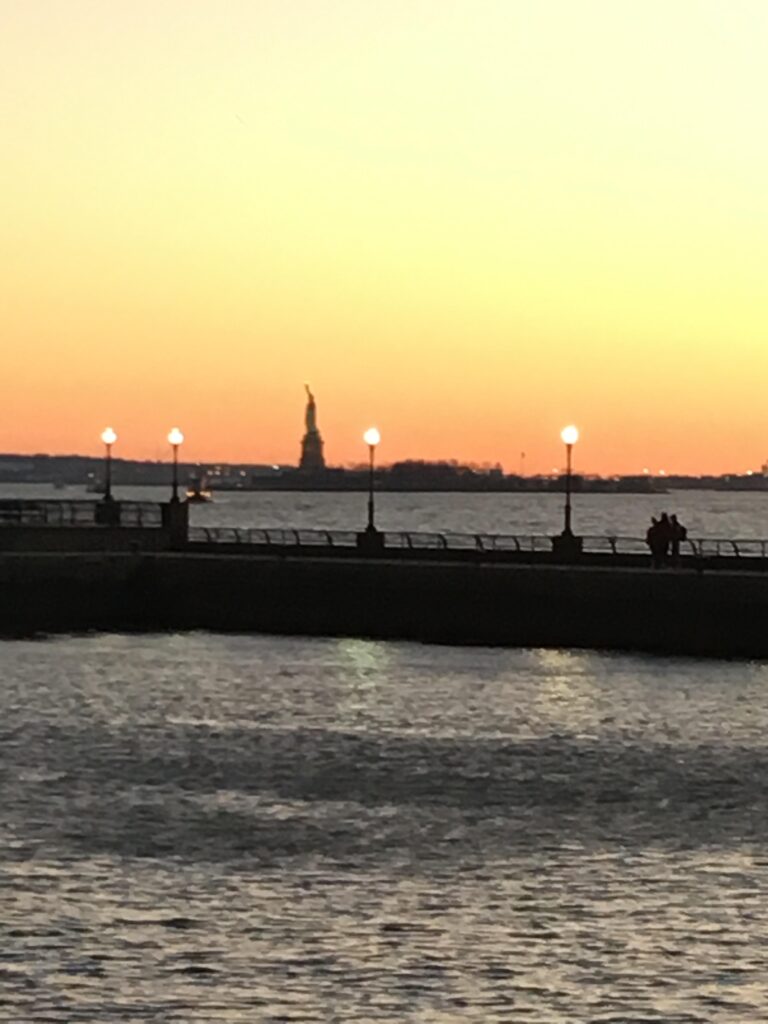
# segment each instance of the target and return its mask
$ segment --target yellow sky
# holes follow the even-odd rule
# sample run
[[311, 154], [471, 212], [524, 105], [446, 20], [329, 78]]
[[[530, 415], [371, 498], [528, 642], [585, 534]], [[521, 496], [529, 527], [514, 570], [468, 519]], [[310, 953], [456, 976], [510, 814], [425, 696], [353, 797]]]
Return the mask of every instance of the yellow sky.
[[760, 0], [220, 0], [0, 0], [1, 266], [0, 450], [99, 452], [98, 434], [110, 422], [120, 434], [115, 456], [160, 457], [169, 425], [185, 429], [187, 458], [296, 462], [306, 379], [314, 386], [328, 459], [342, 464], [364, 456], [360, 433], [372, 421], [382, 430], [381, 459], [454, 457], [518, 467], [521, 450], [531, 473], [562, 462], [559, 430], [569, 420], [582, 427], [577, 463], [592, 471], [720, 471], [757, 467], [768, 455], [768, 410], [763, 393], [768, 371], [768, 146], [764, 110], [768, 89], [768, 4]]

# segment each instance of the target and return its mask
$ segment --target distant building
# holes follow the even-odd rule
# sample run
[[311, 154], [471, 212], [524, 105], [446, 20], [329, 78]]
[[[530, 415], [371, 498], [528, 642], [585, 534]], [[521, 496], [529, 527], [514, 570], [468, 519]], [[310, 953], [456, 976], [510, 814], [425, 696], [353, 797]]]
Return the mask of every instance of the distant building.
[[308, 472], [316, 472], [325, 470], [325, 461], [323, 451], [323, 442], [317, 426], [316, 415], [316, 406], [314, 397], [308, 385], [305, 385], [307, 396], [307, 403], [305, 413], [305, 432], [301, 445], [301, 453], [299, 465], [299, 469]]

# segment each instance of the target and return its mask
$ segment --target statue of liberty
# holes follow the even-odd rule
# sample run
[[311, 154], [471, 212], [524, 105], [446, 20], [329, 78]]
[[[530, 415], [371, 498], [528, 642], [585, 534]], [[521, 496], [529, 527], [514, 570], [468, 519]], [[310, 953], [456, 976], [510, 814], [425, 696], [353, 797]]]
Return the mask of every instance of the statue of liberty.
[[315, 399], [308, 384], [304, 384], [307, 396], [307, 403], [305, 411], [305, 434], [302, 441], [299, 469], [310, 472], [318, 472], [325, 470], [325, 462], [323, 452], [323, 442], [317, 426], [317, 413]]
[[316, 406], [314, 397], [308, 384], [304, 384], [308, 399], [305, 414], [306, 433], [317, 433], [316, 412]]

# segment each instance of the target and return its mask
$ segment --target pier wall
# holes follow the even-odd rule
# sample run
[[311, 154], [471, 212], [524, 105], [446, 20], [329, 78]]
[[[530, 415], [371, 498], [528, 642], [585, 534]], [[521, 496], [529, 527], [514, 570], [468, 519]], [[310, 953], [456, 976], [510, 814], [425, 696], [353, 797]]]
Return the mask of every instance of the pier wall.
[[87, 526], [16, 526], [0, 528], [0, 552], [97, 552], [159, 551], [172, 549], [173, 541], [171, 531], [164, 527], [159, 528]]
[[0, 552], [0, 630], [6, 634], [104, 629], [173, 630], [200, 629], [401, 638], [447, 643], [644, 650], [694, 655], [768, 657], [768, 575], [722, 571], [706, 572], [566, 566], [491, 565], [355, 559], [292, 558], [178, 553], [59, 553], [21, 554]]

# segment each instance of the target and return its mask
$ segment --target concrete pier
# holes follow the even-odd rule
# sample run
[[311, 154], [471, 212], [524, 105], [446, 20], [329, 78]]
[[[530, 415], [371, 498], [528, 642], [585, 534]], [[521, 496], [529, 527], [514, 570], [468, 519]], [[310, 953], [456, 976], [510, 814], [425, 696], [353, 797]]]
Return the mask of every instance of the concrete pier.
[[411, 560], [182, 553], [144, 552], [0, 553], [0, 629], [5, 635], [82, 630], [212, 630], [403, 638], [441, 643], [620, 649], [707, 656], [768, 657], [768, 574], [730, 571], [705, 572], [614, 567], [459, 563]]

